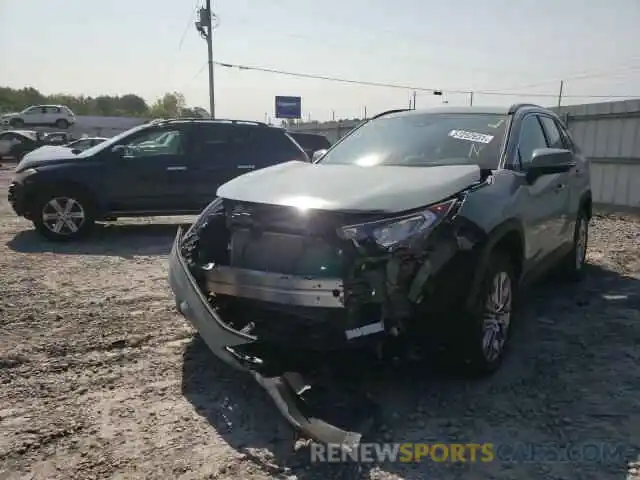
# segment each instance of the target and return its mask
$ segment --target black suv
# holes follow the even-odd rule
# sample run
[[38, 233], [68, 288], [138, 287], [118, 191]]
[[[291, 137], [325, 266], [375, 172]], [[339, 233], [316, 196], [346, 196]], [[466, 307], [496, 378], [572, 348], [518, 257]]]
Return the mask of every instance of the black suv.
[[309, 157], [312, 157], [314, 152], [321, 150], [325, 150], [331, 148], [331, 143], [324, 135], [301, 132], [289, 132], [290, 136], [303, 148]]
[[88, 232], [96, 220], [114, 220], [119, 217], [197, 214], [214, 198], [218, 186], [243, 173], [291, 160], [310, 161], [303, 150], [284, 130], [256, 122], [232, 120], [192, 119], [174, 119], [153, 122], [135, 127], [77, 155], [64, 149], [57, 150], [41, 149], [27, 154], [17, 166], [14, 179], [9, 188], [9, 201], [17, 214], [33, 222], [38, 232], [50, 240], [67, 240], [76, 238]]

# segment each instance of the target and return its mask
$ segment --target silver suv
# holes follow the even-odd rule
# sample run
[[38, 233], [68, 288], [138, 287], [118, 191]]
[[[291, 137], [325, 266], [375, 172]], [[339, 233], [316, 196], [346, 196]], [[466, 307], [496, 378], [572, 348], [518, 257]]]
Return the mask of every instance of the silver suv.
[[34, 126], [54, 126], [62, 129], [66, 129], [75, 124], [76, 120], [74, 113], [66, 106], [62, 105], [34, 105], [26, 108], [20, 112], [3, 115], [0, 119], [3, 124], [7, 124], [14, 128], [21, 128], [25, 126], [33, 127]]

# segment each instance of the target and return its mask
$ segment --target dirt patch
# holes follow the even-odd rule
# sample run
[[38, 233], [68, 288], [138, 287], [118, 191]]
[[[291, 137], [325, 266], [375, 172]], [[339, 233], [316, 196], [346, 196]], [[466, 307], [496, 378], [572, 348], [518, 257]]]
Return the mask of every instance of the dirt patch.
[[[503, 369], [490, 380], [471, 382], [427, 370], [398, 372], [367, 383], [368, 390], [383, 406], [383, 425], [370, 440], [429, 442], [492, 442], [505, 448], [539, 448], [520, 453], [519, 462], [386, 464], [372, 466], [310, 465], [306, 449], [290, 452], [291, 432], [257, 384], [219, 364], [176, 311], [166, 281], [166, 257], [178, 224], [188, 218], [120, 222], [99, 230], [95, 238], [73, 245], [54, 245], [39, 239], [26, 221], [15, 218], [6, 201], [7, 171], [0, 174], [0, 478], [65, 479], [120, 478], [246, 479], [287, 478], [351, 478], [610, 479], [640, 478], [637, 466], [640, 435], [640, 222], [624, 217], [598, 216], [592, 223], [588, 279], [580, 286], [546, 284], [532, 291], [513, 342], [513, 351]], [[588, 458], [571, 463], [554, 461], [554, 445], [589, 445]], [[609, 450], [624, 446], [621, 458]]]

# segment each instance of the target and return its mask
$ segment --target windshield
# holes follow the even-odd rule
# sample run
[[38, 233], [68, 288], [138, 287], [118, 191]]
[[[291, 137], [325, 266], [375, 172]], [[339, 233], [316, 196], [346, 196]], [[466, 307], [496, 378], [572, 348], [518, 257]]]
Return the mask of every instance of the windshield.
[[91, 156], [118, 143], [121, 140], [127, 137], [131, 134], [138, 131], [142, 130], [148, 127], [148, 124], [143, 124], [134, 127], [122, 133], [104, 141], [85, 150], [82, 153], [78, 154], [78, 157], [84, 157]]
[[406, 166], [413, 167], [460, 164], [478, 164], [481, 168], [494, 169], [498, 166], [500, 149], [505, 132], [507, 116], [500, 114], [474, 113], [401, 113], [379, 118], [366, 123], [345, 138], [318, 161], [323, 164], [351, 164], [365, 167], [380, 166]]

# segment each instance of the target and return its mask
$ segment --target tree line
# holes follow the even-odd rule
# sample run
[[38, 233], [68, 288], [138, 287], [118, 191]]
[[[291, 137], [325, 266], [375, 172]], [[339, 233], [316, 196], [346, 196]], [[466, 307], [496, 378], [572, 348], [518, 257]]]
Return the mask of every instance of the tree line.
[[149, 105], [141, 96], [131, 93], [118, 96], [105, 95], [93, 96], [62, 94], [45, 95], [33, 87], [15, 89], [8, 87], [0, 87], [0, 113], [18, 112], [32, 105], [49, 104], [66, 105], [77, 115], [104, 116], [148, 117], [155, 118], [208, 116], [208, 111], [198, 107], [188, 107], [183, 94], [179, 92], [168, 92]]

